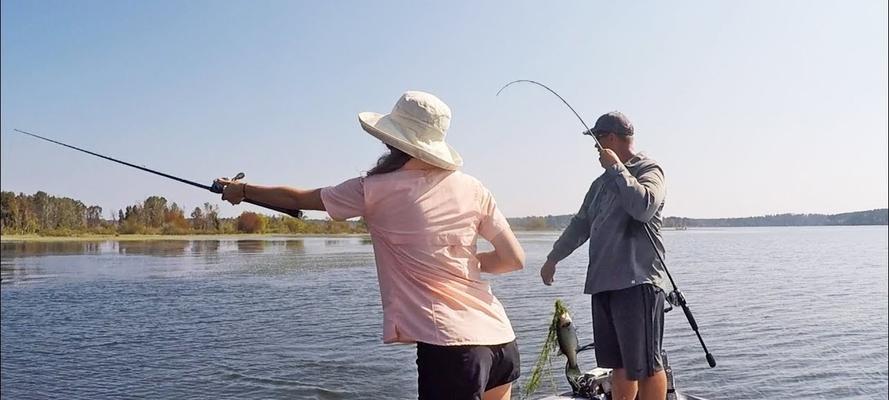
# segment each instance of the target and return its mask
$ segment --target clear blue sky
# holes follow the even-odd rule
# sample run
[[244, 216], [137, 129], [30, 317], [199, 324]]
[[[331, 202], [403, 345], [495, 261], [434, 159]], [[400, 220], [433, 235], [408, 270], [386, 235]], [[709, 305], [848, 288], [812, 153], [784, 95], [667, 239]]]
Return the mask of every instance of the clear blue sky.
[[[887, 136], [887, 1], [801, 1], [543, 2], [95, 1], [2, 1], [2, 190], [30, 193], [41, 190], [101, 205], [108, 212], [158, 193], [190, 209], [206, 200], [223, 204], [209, 193], [16, 134], [12, 128], [27, 130], [202, 182], [244, 170], [250, 182], [315, 187], [337, 183], [366, 171], [384, 147], [360, 129], [355, 115], [362, 111], [387, 112], [403, 90], [432, 91], [450, 105], [454, 113], [448, 140], [466, 159], [465, 171], [481, 179], [494, 193], [508, 216], [575, 213], [591, 180], [601, 173], [590, 138], [579, 135], [582, 126], [556, 98], [534, 86], [516, 86], [495, 98], [499, 86], [513, 79], [538, 79], [562, 93], [590, 123], [600, 114], [618, 108], [635, 121], [638, 149], [662, 162], [669, 182], [666, 215], [721, 217], [790, 212], [829, 213], [887, 207]], [[225, 215], [234, 215], [245, 208], [221, 205]]]

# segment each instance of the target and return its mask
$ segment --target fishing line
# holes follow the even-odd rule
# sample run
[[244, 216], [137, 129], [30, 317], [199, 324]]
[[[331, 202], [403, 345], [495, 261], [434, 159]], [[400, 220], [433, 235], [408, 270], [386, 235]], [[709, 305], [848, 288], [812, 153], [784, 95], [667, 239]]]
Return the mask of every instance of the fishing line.
[[521, 82], [525, 82], [535, 84], [547, 90], [559, 98], [574, 114], [582, 124], [585, 129], [583, 134], [588, 135], [594, 139], [596, 147], [601, 150], [602, 148], [598, 140], [581, 116], [579, 114], [565, 99], [552, 89], [545, 85], [539, 82], [531, 80], [516, 80], [505, 84], [496, 94], [498, 97], [500, 93], [509, 86], [515, 83]]

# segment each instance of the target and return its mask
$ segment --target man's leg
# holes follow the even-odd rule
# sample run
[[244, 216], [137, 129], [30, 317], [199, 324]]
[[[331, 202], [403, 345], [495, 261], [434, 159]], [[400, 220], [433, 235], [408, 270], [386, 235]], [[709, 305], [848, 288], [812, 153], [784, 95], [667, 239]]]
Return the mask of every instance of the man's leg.
[[640, 379], [638, 386], [639, 388], [639, 400], [662, 400], [666, 399], [667, 383], [666, 375], [664, 370], [659, 370], [654, 375]]
[[636, 397], [638, 387], [637, 386], [637, 381], [633, 380], [627, 379], [626, 374], [626, 370], [622, 368], [618, 369], [614, 369], [612, 373], [612, 400], [634, 400]]
[[637, 388], [636, 381], [626, 379], [626, 371], [623, 367], [623, 363], [619, 341], [615, 329], [611, 311], [611, 296], [613, 292], [602, 292], [592, 296], [592, 309], [596, 360], [599, 367], [612, 369], [612, 400], [624, 399], [631, 400], [635, 399]]
[[488, 390], [483, 393], [482, 400], [509, 400], [511, 397], [511, 383], [507, 383]]
[[666, 396], [666, 376], [664, 372], [660, 355], [663, 330], [663, 308], [664, 296], [661, 290], [649, 284], [645, 284], [613, 292], [611, 299], [611, 309], [616, 333], [623, 363], [620, 373], [615, 372], [614, 383], [618, 394], [632, 400], [638, 390], [641, 399], [664, 400]]
[[612, 386], [612, 400], [635, 400], [638, 390], [639, 400], [664, 400], [666, 396], [667, 384], [665, 372], [661, 370], [657, 372], [652, 376], [643, 378], [638, 381], [627, 379], [625, 369], [613, 369]]

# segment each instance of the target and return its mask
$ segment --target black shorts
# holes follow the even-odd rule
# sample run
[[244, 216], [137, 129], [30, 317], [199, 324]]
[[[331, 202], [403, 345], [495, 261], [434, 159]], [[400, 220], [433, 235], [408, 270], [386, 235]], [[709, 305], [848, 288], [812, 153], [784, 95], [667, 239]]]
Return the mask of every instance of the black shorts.
[[488, 390], [514, 381], [520, 377], [520, 359], [517, 344], [513, 341], [508, 343], [497, 345], [476, 345], [440, 346], [417, 342], [418, 389], [419, 399], [481, 399], [482, 394]]
[[598, 293], [592, 296], [592, 309], [595, 351], [598, 366], [605, 368], [622, 368], [626, 370], [627, 379], [634, 380], [649, 377], [663, 369], [661, 355], [665, 295], [661, 289], [653, 285], [643, 284], [624, 289]]

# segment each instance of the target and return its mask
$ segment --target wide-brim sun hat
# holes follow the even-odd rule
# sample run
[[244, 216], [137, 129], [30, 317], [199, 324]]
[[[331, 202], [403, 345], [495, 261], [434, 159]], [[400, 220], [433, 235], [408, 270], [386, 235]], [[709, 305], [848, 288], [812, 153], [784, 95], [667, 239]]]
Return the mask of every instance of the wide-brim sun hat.
[[389, 115], [372, 112], [362, 112], [357, 115], [364, 130], [381, 141], [431, 165], [448, 170], [455, 170], [464, 164], [458, 152], [445, 142], [445, 137], [450, 124], [451, 114], [450, 108], [442, 101], [434, 95], [419, 91], [406, 91], [398, 100]]

